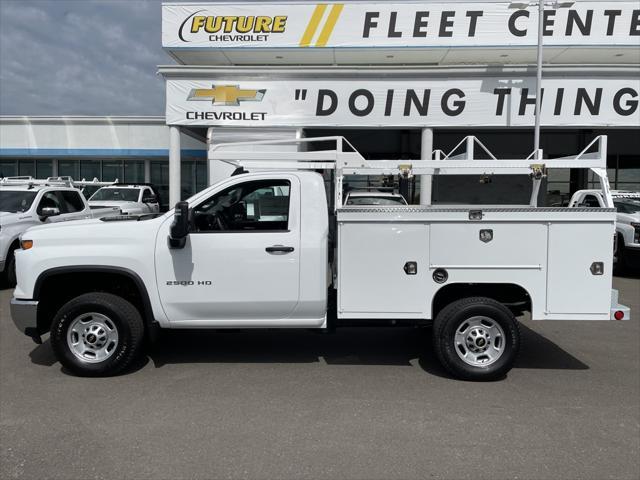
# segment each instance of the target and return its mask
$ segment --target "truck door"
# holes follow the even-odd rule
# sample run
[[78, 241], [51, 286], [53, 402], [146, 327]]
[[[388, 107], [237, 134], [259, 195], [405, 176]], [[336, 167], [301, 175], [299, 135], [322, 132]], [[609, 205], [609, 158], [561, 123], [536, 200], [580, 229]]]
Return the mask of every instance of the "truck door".
[[239, 176], [208, 197], [198, 201], [190, 208], [191, 228], [185, 247], [181, 249], [169, 249], [167, 239], [172, 218], [166, 220], [157, 237], [156, 258], [156, 269], [159, 292], [165, 312], [171, 323], [177, 326], [182, 322], [221, 325], [226, 321], [287, 319], [296, 307], [299, 296], [300, 242], [300, 183], [295, 175], [272, 177], [262, 175], [244, 179]]

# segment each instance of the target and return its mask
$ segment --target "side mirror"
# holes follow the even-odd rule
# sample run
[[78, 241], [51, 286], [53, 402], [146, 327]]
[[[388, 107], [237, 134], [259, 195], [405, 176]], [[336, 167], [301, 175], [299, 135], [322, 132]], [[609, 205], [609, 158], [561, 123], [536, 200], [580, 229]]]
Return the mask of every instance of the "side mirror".
[[152, 194], [153, 195], [149, 195], [143, 196], [142, 201], [144, 203], [158, 203], [158, 201], [157, 196]]
[[189, 211], [188, 202], [184, 201], [181, 201], [176, 204], [173, 223], [172, 223], [170, 228], [169, 243], [170, 248], [184, 248], [189, 231]]
[[47, 218], [55, 216], [60, 215], [60, 210], [56, 207], [43, 207], [40, 216], [42, 221], [46, 220]]

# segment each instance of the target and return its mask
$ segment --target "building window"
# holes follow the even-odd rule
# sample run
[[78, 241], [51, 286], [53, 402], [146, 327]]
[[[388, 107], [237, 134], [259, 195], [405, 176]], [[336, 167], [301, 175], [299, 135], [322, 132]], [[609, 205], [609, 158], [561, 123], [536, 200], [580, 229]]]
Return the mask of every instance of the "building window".
[[124, 161], [124, 181], [128, 183], [141, 183], [145, 182], [144, 169], [144, 161]]
[[74, 179], [80, 179], [79, 166], [79, 161], [75, 160], [58, 160], [58, 176], [68, 176]]
[[36, 177], [36, 171], [35, 160], [31, 159], [32, 160], [25, 160], [21, 159], [19, 162], [19, 176], [27, 176]]
[[151, 168], [151, 182], [159, 192], [161, 208], [165, 209], [168, 207], [169, 195], [169, 172], [168, 161], [151, 161], [150, 170]]
[[124, 181], [124, 175], [123, 160], [102, 160], [102, 174], [99, 178], [104, 181], [113, 181], [117, 180], [121, 182]]
[[37, 178], [44, 179], [53, 176], [53, 160], [48, 159], [36, 160], [36, 172]]
[[100, 180], [101, 178], [101, 168], [100, 161], [90, 160], [80, 160], [80, 179], [84, 179], [90, 181], [96, 178]]
[[17, 161], [13, 160], [0, 160], [0, 178], [6, 177], [17, 176], [18, 172]]

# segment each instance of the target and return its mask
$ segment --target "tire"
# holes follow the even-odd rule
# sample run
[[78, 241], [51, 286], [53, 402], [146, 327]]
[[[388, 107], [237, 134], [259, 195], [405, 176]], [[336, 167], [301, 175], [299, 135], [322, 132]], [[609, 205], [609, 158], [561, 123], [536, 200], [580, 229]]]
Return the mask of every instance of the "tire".
[[90, 377], [115, 375], [129, 366], [141, 352], [144, 335], [144, 324], [139, 312], [131, 303], [116, 295], [105, 293], [87, 293], [70, 300], [58, 311], [51, 326], [50, 342], [56, 357], [67, 370], [76, 375]]
[[6, 260], [5, 271], [5, 276], [7, 285], [12, 288], [16, 286], [16, 268], [15, 257], [13, 249], [9, 250]]
[[616, 265], [615, 265], [617, 273], [622, 274], [626, 273], [627, 269], [627, 262], [625, 256], [625, 245], [623, 237], [618, 233], [616, 235], [617, 242], [616, 251]]
[[511, 311], [502, 304], [492, 299], [483, 297], [471, 297], [452, 302], [438, 313], [434, 322], [433, 341], [436, 354], [443, 367], [453, 376], [462, 380], [487, 381], [502, 378], [512, 368], [520, 348], [520, 334], [517, 321]]

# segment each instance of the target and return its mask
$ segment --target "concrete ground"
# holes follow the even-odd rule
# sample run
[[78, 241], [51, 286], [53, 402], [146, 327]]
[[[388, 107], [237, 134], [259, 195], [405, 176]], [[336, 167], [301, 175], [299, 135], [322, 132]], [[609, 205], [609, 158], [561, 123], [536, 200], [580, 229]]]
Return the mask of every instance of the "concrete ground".
[[0, 478], [77, 479], [109, 478], [160, 479], [200, 478], [299, 479], [487, 479], [639, 479], [640, 471], [640, 279], [615, 278], [615, 286], [621, 290], [621, 301], [632, 307], [635, 318], [628, 322], [523, 322], [523, 347], [519, 360], [506, 379], [491, 383], [469, 383], [448, 379], [430, 351], [430, 333], [413, 329], [342, 330], [331, 336], [304, 331], [194, 332], [167, 335], [131, 372], [115, 378], [85, 379], [66, 375], [54, 358], [48, 341], [38, 347], [14, 328], [9, 313], [10, 290], [0, 291]]

